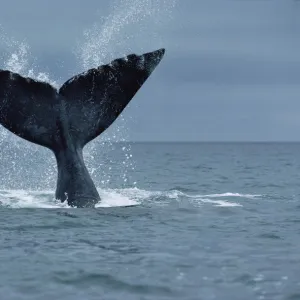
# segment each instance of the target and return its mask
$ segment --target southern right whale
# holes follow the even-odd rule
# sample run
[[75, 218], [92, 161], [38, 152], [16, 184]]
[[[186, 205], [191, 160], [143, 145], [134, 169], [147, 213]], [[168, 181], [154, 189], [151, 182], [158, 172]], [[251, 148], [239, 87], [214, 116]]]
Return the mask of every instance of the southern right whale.
[[114, 60], [109, 64], [102, 65], [75, 76], [67, 81], [57, 90], [48, 83], [34, 80], [6, 70], [0, 70], [0, 124], [18, 136], [28, 141], [48, 148], [53, 151], [56, 158], [58, 171], [56, 192], [55, 197], [63, 202], [67, 200], [70, 206], [79, 207], [94, 207], [96, 203], [100, 201], [100, 197], [83, 160], [83, 149], [85, 145], [105, 131], [117, 118], [154, 70], [164, 56], [165, 48], [141, 55], [131, 54], [125, 57]]

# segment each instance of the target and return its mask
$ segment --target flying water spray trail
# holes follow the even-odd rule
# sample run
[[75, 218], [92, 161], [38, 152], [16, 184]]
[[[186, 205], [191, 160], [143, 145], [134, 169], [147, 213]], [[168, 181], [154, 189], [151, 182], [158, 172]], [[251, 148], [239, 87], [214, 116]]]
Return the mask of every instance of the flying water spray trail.
[[[14, 135], [2, 126], [0, 126], [0, 143], [1, 147], [0, 164], [4, 167], [1, 171], [0, 182], [0, 186], [11, 189], [18, 188], [28, 189], [28, 187], [41, 189], [55, 186], [54, 182], [56, 175], [56, 166], [54, 158], [48, 154], [49, 150], [24, 140]], [[5, 69], [19, 74], [23, 76], [32, 78], [41, 81], [49, 82], [52, 85], [57, 88], [58, 86], [57, 82], [51, 79], [48, 73], [37, 71], [37, 67], [31, 60], [30, 46], [24, 41], [18, 41], [12, 37], [8, 37], [5, 31], [0, 27], [0, 47], [2, 46], [5, 51], [2, 51], [0, 69]], [[46, 166], [43, 168], [40, 166]]]
[[0, 45], [3, 44], [5, 50], [5, 54], [2, 54], [1, 60], [4, 64], [0, 66], [0, 68], [9, 70], [13, 72], [18, 73], [25, 77], [29, 77], [41, 81], [47, 82], [56, 88], [60, 87], [59, 86], [58, 82], [52, 79], [48, 73], [42, 72], [37, 71], [38, 67], [31, 60], [32, 56], [29, 45], [24, 41], [17, 41], [12, 37], [8, 37], [4, 31], [0, 26]]
[[[124, 56], [130, 53], [142, 53], [158, 48], [166, 46], [159, 33], [162, 27], [166, 25], [172, 17], [172, 13], [177, 0], [120, 0], [118, 1], [112, 1], [110, 14], [96, 23], [90, 28], [84, 31], [83, 38], [78, 44], [75, 54], [81, 63], [81, 69], [86, 70], [107, 63], [116, 58]], [[101, 153], [115, 150], [115, 142], [124, 142], [129, 139], [128, 124], [132, 119], [127, 113], [125, 117], [121, 114], [117, 121], [98, 139], [93, 141], [85, 148], [84, 155], [87, 166], [91, 172], [93, 177], [97, 181], [97, 185], [105, 186], [109, 186], [111, 182], [111, 174], [120, 174], [124, 187], [135, 186], [137, 181], [129, 176], [135, 168], [130, 143], [122, 143], [121, 150], [123, 154], [123, 159], [120, 164], [115, 164], [111, 159], [107, 161], [103, 160], [104, 163], [98, 164], [97, 170], [95, 167], [95, 159], [99, 157], [99, 149], [102, 149]], [[95, 178], [95, 174], [98, 174], [100, 181]]]
[[[84, 31], [84, 41], [79, 43], [78, 48], [75, 52], [80, 60], [83, 69], [88, 69], [102, 64], [107, 63], [118, 56], [124, 56], [132, 51], [136, 51], [140, 52], [154, 48], [159, 48], [158, 44], [162, 44], [159, 33], [161, 27], [165, 25], [170, 19], [172, 15], [172, 11], [175, 5], [175, 0], [121, 0], [117, 1], [112, 1], [111, 8], [112, 12], [106, 17], [101, 19], [101, 21], [94, 24], [91, 28]], [[138, 45], [133, 50], [132, 45]]]
[[[79, 44], [75, 53], [82, 71], [98, 66], [111, 60], [128, 54], [132, 52], [140, 53], [149, 51], [155, 48], [166, 46], [161, 40], [160, 29], [170, 18], [176, 0], [121, 0], [112, 2], [110, 14], [83, 33], [83, 40]], [[0, 186], [4, 188], [17, 189], [53, 189], [57, 175], [56, 162], [52, 154], [49, 155], [49, 150], [21, 139], [0, 126], [0, 140], [1, 150], [0, 163], [3, 167], [1, 171]], [[90, 143], [84, 151], [85, 160], [97, 186], [109, 187], [113, 174], [120, 174], [120, 179], [124, 186], [135, 186], [136, 182], [130, 176], [134, 168], [130, 144], [123, 143], [117, 150], [114, 142], [125, 142], [129, 137], [127, 125], [131, 118], [126, 113], [126, 116], [121, 115], [113, 126], [104, 135]], [[34, 79], [48, 82], [55, 87], [59, 87], [58, 82], [50, 77], [47, 73], [38, 71], [40, 67], [35, 64], [28, 44], [24, 41], [18, 41], [7, 35], [0, 25], [0, 44], [5, 50], [0, 55], [1, 59], [0, 68], [9, 70]], [[113, 158], [112, 151], [121, 151], [123, 158], [120, 163]], [[101, 162], [96, 164], [95, 157]], [[104, 153], [104, 157], [98, 157]]]

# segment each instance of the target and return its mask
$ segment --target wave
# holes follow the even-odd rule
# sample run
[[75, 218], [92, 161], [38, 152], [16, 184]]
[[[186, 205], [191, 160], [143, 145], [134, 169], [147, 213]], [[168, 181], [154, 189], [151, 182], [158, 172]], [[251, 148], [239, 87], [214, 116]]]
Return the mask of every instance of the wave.
[[205, 197], [213, 198], [226, 197], [240, 197], [245, 198], [252, 199], [263, 196], [261, 195], [257, 195], [247, 194], [233, 193], [227, 192], [229, 193], [215, 194], [205, 195]]
[[[175, 201], [187, 201], [196, 206], [206, 204], [210, 204], [214, 206], [229, 207], [238, 207], [243, 205], [241, 203], [233, 202], [231, 198], [237, 197], [247, 199], [252, 199], [262, 196], [260, 195], [256, 195], [233, 193], [212, 194], [204, 195], [197, 194], [195, 195], [184, 193], [178, 190], [166, 191], [148, 191], [134, 187], [136, 188], [113, 189], [97, 189], [101, 198], [101, 202], [96, 205], [96, 208], [118, 207], [142, 205], [143, 204], [167, 205]], [[0, 203], [2, 207], [15, 208], [70, 208], [66, 202], [62, 203], [53, 197], [53, 191], [10, 190], [0, 190]], [[219, 197], [225, 197], [230, 198], [220, 200]]]

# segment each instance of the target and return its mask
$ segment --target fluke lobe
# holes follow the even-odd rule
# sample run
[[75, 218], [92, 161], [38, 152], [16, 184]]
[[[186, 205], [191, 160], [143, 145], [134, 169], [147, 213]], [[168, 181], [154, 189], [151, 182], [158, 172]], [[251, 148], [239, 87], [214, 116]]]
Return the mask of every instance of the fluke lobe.
[[0, 123], [14, 134], [30, 142], [49, 148], [55, 154], [58, 170], [56, 194], [56, 198], [64, 202], [66, 199], [69, 205], [75, 207], [94, 207], [96, 203], [100, 201], [100, 197], [85, 165], [83, 158], [83, 147], [107, 129], [117, 118], [154, 70], [164, 56], [165, 49], [161, 49], [140, 55], [133, 54], [117, 59], [106, 65], [102, 65], [73, 77], [65, 82], [58, 91], [48, 83], [37, 81], [6, 70], [0, 70]]

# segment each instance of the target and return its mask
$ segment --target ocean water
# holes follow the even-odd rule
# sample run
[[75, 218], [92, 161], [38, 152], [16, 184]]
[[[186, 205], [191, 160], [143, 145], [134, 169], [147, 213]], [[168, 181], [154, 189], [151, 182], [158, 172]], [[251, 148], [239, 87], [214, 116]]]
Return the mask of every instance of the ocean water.
[[296, 143], [126, 143], [106, 144], [96, 143], [85, 155], [102, 199], [96, 209], [81, 209], [71, 208], [52, 199], [55, 186], [55, 162], [51, 155], [41, 147], [31, 148], [2, 142], [0, 201], [0, 299], [193, 299], [220, 299], [224, 300], [243, 299], [300, 299], [299, 239], [300, 229], [300, 144]]

